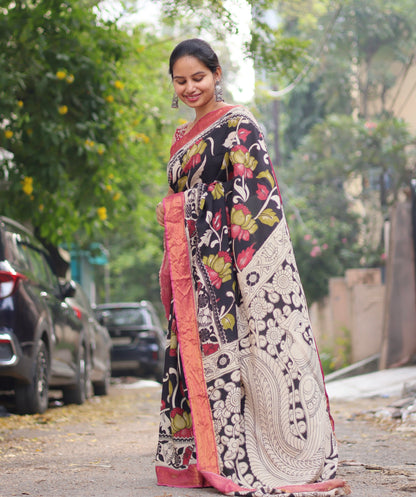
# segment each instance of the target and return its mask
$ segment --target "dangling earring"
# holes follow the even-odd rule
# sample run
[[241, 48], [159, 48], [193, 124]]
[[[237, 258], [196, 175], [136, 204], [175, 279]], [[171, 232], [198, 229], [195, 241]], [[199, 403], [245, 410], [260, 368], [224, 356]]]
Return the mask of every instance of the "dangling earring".
[[215, 100], [218, 102], [222, 102], [224, 101], [223, 94], [223, 90], [221, 84], [219, 80], [218, 79], [215, 83]]
[[171, 104], [171, 108], [174, 109], [178, 109], [179, 105], [178, 104], [179, 101], [178, 96], [175, 91], [174, 93]]

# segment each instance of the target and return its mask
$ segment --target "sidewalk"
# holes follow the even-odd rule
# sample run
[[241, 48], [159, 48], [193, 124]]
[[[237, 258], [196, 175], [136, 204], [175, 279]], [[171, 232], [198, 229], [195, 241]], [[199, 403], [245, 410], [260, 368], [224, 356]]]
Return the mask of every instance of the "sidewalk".
[[326, 383], [327, 392], [330, 400], [342, 400], [347, 401], [361, 398], [380, 397], [385, 397], [402, 396], [403, 392], [403, 388], [407, 385], [416, 385], [416, 365], [404, 367], [382, 370], [371, 373], [333, 381]]

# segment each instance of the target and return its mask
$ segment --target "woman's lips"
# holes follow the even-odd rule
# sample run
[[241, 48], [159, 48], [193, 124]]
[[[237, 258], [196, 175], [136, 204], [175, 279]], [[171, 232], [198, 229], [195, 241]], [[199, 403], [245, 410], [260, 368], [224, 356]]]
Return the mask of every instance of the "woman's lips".
[[192, 102], [193, 102], [199, 99], [200, 95], [200, 94], [196, 95], [192, 95], [186, 96], [186, 99]]

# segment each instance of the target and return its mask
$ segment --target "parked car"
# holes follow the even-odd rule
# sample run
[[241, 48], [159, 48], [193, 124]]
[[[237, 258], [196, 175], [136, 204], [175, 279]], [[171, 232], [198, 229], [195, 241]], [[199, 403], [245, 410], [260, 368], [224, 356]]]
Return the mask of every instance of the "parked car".
[[112, 343], [110, 335], [106, 327], [102, 326], [97, 320], [88, 298], [80, 285], [75, 282], [75, 292], [74, 296], [66, 298], [66, 302], [74, 309], [78, 317], [81, 319], [85, 335], [88, 337], [89, 349], [89, 361], [87, 362], [88, 374], [94, 395], [107, 395], [109, 388], [111, 376], [111, 353]]
[[108, 328], [113, 344], [111, 359], [113, 373], [129, 372], [139, 376], [152, 376], [161, 381], [163, 373], [164, 363], [165, 333], [153, 306], [148, 300], [139, 302], [117, 303], [110, 303], [97, 305], [95, 310], [98, 321]]
[[49, 260], [49, 255], [41, 243], [24, 226], [0, 215], [0, 390], [13, 390], [15, 394], [16, 406], [19, 413], [42, 413], [48, 408], [48, 394], [50, 388], [62, 390], [64, 402], [82, 404], [88, 394], [91, 349], [90, 337], [82, 323], [82, 314], [71, 306], [68, 300], [76, 296], [76, 287], [72, 281], [60, 282], [52, 270]]

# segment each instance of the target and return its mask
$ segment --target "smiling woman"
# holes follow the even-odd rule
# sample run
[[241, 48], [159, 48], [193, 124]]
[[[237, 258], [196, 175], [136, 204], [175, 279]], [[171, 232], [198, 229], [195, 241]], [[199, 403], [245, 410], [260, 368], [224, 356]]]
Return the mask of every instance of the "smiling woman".
[[156, 209], [158, 222], [165, 227], [165, 256], [160, 273], [161, 293], [169, 325], [164, 374], [156, 466], [159, 485], [186, 487], [213, 486], [225, 495], [264, 497], [277, 494], [290, 497], [327, 497], [349, 494], [346, 483], [335, 478], [338, 454], [320, 363], [310, 325], [306, 301], [300, 280], [286, 223], [279, 190], [262, 132], [254, 117], [245, 108], [224, 103], [218, 86], [222, 73], [217, 56], [205, 41], [193, 39], [180, 43], [171, 54], [169, 67], [177, 97], [196, 112], [192, 125], [182, 125], [175, 131], [168, 168], [169, 192]]

